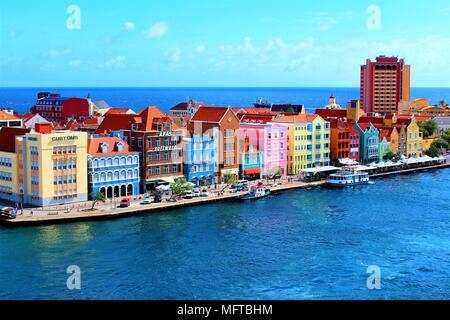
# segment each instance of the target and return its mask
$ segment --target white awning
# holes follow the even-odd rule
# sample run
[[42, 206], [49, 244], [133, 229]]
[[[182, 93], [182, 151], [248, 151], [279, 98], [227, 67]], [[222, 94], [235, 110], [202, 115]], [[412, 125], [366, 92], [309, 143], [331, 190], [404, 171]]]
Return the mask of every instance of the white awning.
[[336, 171], [340, 169], [340, 168], [332, 166], [324, 166], [322, 167], [310, 168], [302, 169], [301, 172], [308, 173], [316, 173], [332, 171]]
[[160, 180], [161, 180], [168, 183], [175, 183], [175, 181], [173, 177], [168, 177], [164, 178], [160, 178]]

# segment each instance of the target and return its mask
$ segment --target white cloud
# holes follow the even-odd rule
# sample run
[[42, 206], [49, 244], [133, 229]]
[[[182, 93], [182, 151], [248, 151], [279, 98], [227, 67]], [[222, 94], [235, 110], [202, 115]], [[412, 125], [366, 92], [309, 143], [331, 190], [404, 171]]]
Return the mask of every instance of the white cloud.
[[169, 25], [165, 22], [159, 22], [155, 24], [147, 30], [143, 32], [144, 37], [148, 39], [160, 38], [162, 37], [169, 32]]
[[180, 62], [181, 58], [182, 50], [178, 48], [176, 48], [169, 52], [166, 52], [166, 59], [169, 64], [175, 64], [179, 62]]
[[122, 68], [125, 66], [123, 62], [127, 59], [123, 56], [118, 56], [108, 60], [103, 63], [97, 65], [97, 67], [102, 68]]
[[319, 19], [318, 24], [318, 29], [321, 31], [327, 31], [329, 30], [337, 24], [337, 20], [333, 17], [329, 16], [331, 17], [324, 17]]
[[131, 30], [135, 29], [135, 24], [132, 22], [126, 22], [124, 25], [125, 30]]
[[44, 56], [51, 57], [56, 57], [65, 55], [69, 55], [73, 52], [72, 51], [71, 49], [65, 49], [61, 51], [62, 50], [54, 49], [54, 48], [44, 53]]
[[77, 60], [73, 60], [69, 62], [69, 65], [73, 67], [79, 67], [83, 62], [82, 60], [78, 59]]

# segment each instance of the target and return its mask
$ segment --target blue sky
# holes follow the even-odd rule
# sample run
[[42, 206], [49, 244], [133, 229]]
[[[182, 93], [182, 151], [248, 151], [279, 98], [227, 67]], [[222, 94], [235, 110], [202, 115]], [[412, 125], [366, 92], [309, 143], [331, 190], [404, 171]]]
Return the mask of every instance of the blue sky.
[[[17, 0], [0, 2], [0, 86], [38, 87], [65, 86], [99, 87], [118, 86], [290, 86], [294, 87], [337, 86], [359, 86], [359, 65], [379, 54], [402, 56], [412, 65], [412, 87], [450, 87], [450, 0], [436, 0], [425, 1], [343, 0], [300, 1], [296, 0], [168, 0], [164, 1], [142, 0], [112, 0], [32, 1]], [[70, 4], [80, 7], [80, 29], [69, 29], [66, 22], [71, 15], [66, 12]], [[380, 19], [375, 15], [379, 8]]]

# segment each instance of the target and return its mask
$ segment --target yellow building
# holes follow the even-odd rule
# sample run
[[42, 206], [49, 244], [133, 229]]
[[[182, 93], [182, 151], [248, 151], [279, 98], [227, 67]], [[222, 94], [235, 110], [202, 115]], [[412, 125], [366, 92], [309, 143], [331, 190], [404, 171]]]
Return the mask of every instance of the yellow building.
[[6, 148], [0, 148], [0, 158], [4, 158], [7, 165], [12, 164], [9, 169], [1, 166], [0, 175], [3, 174], [4, 179], [0, 185], [5, 192], [0, 194], [1, 199], [36, 206], [44, 206], [86, 201], [87, 197], [87, 133], [70, 131], [51, 131], [48, 125], [38, 125], [35, 132], [17, 132], [8, 134], [2, 130], [0, 134], [0, 139], [6, 136], [12, 143], [15, 149], [3, 150]]
[[301, 114], [294, 116], [284, 116], [274, 119], [273, 122], [284, 124], [288, 127], [288, 146], [287, 169], [289, 175], [299, 175], [302, 169], [329, 165], [330, 159], [330, 132], [329, 123], [319, 116], [310, 114]]
[[413, 118], [407, 127], [406, 134], [406, 157], [421, 157], [423, 154], [423, 135], [420, 131], [417, 121]]

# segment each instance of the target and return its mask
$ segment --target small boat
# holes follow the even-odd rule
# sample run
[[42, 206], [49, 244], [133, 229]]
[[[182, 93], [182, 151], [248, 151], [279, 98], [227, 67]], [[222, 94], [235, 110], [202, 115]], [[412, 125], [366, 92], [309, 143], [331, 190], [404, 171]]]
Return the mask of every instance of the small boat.
[[328, 186], [335, 187], [342, 187], [360, 185], [369, 184], [369, 176], [367, 172], [359, 172], [354, 170], [350, 168], [344, 168], [338, 172], [329, 176], [328, 182]]
[[264, 188], [262, 184], [257, 184], [259, 185], [255, 188], [252, 188], [249, 193], [246, 194], [238, 197], [237, 199], [242, 201], [249, 200], [254, 200], [262, 198], [269, 196], [271, 192], [270, 189], [266, 188]]

